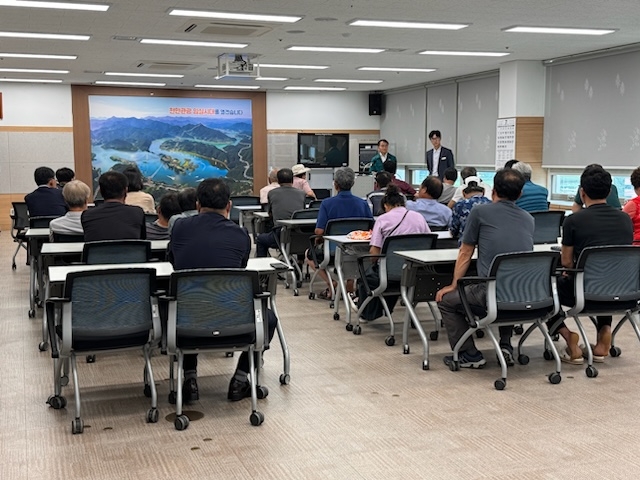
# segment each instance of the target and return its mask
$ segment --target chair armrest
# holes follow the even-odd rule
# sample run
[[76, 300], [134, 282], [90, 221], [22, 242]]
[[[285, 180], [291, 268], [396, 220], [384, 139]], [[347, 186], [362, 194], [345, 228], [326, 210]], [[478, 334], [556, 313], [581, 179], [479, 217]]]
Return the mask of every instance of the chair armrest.
[[564, 273], [579, 273], [584, 271], [583, 269], [569, 268], [562, 267], [558, 267], [557, 269], [556, 267], [555, 273], [556, 275], [560, 275]]
[[166, 291], [164, 290], [157, 290], [153, 292], [151, 292], [151, 296], [159, 298], [162, 297], [166, 296]]
[[254, 294], [254, 298], [259, 299], [263, 299], [261, 298], [267, 299], [271, 296], [270, 292], [260, 292], [262, 293], [258, 293]]
[[485, 282], [496, 279], [496, 277], [488, 277], [470, 276], [466, 276], [458, 279], [458, 288], [473, 284], [485, 283]]
[[55, 306], [59, 304], [71, 302], [70, 298], [56, 297], [51, 297], [46, 300], [45, 305], [47, 316], [47, 328], [49, 336], [49, 341], [51, 348], [51, 357], [54, 359], [58, 359], [60, 355], [59, 354], [58, 342], [56, 337], [55, 326]]
[[473, 313], [469, 304], [464, 286], [483, 283], [497, 279], [494, 277], [484, 277], [470, 276], [468, 277], [463, 277], [458, 280], [457, 287], [464, 311], [469, 325], [473, 328], [477, 327], [477, 322], [480, 320], [478, 316]]
[[176, 299], [176, 298], [177, 297], [164, 294], [158, 296], [158, 299], [164, 301], [168, 302], [177, 300]]

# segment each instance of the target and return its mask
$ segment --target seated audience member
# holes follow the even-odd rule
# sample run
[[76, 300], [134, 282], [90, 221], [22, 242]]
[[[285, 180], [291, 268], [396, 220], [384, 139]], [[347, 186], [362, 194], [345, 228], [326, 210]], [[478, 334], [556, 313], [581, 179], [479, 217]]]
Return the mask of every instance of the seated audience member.
[[37, 189], [25, 196], [25, 200], [30, 217], [51, 216], [62, 216], [66, 214], [68, 208], [61, 191], [57, 187], [54, 171], [48, 167], [38, 167], [34, 173], [34, 179], [37, 185]]
[[293, 173], [291, 169], [286, 168], [278, 170], [277, 177], [280, 187], [269, 192], [268, 196], [269, 212], [275, 226], [270, 232], [258, 235], [256, 241], [256, 257], [265, 257], [269, 256], [269, 248], [277, 248], [281, 229], [277, 224], [278, 220], [290, 219], [294, 211], [305, 209], [305, 194], [300, 190], [293, 187]]
[[181, 190], [178, 194], [178, 201], [181, 212], [170, 217], [168, 224], [168, 232], [171, 233], [173, 226], [177, 220], [195, 215], [197, 215], [198, 212], [196, 208], [196, 189], [192, 187], [188, 187]]
[[81, 220], [82, 212], [86, 210], [91, 194], [90, 188], [84, 183], [78, 180], [73, 180], [66, 183], [62, 193], [66, 202], [69, 207], [69, 211], [63, 216], [52, 220], [49, 225], [51, 239], [53, 239], [53, 234], [74, 235], [83, 235], [84, 232], [82, 227]]
[[532, 169], [528, 163], [518, 162], [511, 168], [522, 173], [525, 178], [525, 183], [521, 197], [515, 202], [519, 207], [529, 212], [546, 211], [549, 209], [548, 196], [548, 190], [543, 186], [536, 184], [531, 181]]
[[623, 211], [628, 214], [632, 221], [634, 229], [634, 235], [633, 244], [640, 244], [640, 166], [631, 173], [630, 182], [634, 189], [636, 196], [626, 203], [623, 208]]
[[[606, 198], [606, 204], [616, 209], [621, 209], [621, 205], [619, 199], [619, 194], [616, 186], [612, 183], [610, 191]], [[580, 196], [580, 190], [578, 189], [574, 198], [574, 202], [572, 206], [572, 212], [575, 213], [585, 208], [586, 208]], [[604, 168], [600, 165], [595, 163], [587, 166], [584, 170], [594, 167]]]
[[450, 227], [450, 231], [453, 238], [459, 238], [459, 246], [461, 243], [461, 239], [470, 211], [477, 205], [491, 203], [491, 200], [484, 196], [484, 188], [478, 185], [476, 181], [471, 181], [467, 187], [463, 190], [464, 198], [455, 204], [452, 211], [452, 215]]
[[55, 175], [59, 189], [63, 189], [66, 184], [71, 181], [75, 179], [75, 174], [73, 170], [67, 167], [63, 167], [55, 171]]
[[[561, 260], [562, 266], [569, 269], [573, 268], [582, 250], [588, 247], [612, 245], [630, 245], [633, 240], [633, 224], [628, 215], [607, 204], [607, 197], [611, 189], [612, 183], [610, 174], [599, 166], [588, 166], [580, 177], [580, 201], [586, 208], [566, 217], [562, 229], [562, 241]], [[592, 350], [594, 361], [603, 362], [611, 347], [611, 316], [597, 316], [597, 342]], [[583, 364], [583, 347], [578, 345], [580, 337], [577, 333], [571, 332], [563, 322], [552, 333], [559, 333], [567, 343], [567, 347], [561, 356], [563, 361], [573, 364]], [[575, 303], [574, 292], [575, 277], [570, 273], [557, 278], [558, 295], [561, 305], [572, 307]], [[563, 311], [547, 322], [549, 329], [565, 315]]]
[[310, 197], [314, 199], [317, 199], [315, 192], [311, 188], [307, 179], [307, 174], [311, 169], [301, 164], [297, 164], [292, 167], [292, 171], [294, 176], [293, 183], [293, 187], [303, 191], [307, 197]]
[[128, 205], [134, 205], [138, 206], [144, 210], [144, 213], [155, 214], [156, 210], [155, 201], [152, 195], [142, 191], [144, 186], [141, 172], [136, 166], [126, 167], [123, 173], [128, 178], [128, 189], [125, 203]]
[[162, 240], [169, 239], [170, 235], [168, 227], [169, 218], [182, 212], [178, 199], [178, 194], [174, 193], [166, 193], [160, 200], [157, 210], [158, 217], [155, 222], [146, 224], [146, 238], [149, 240]]
[[[468, 322], [463, 313], [461, 301], [457, 286], [458, 280], [466, 274], [476, 247], [478, 248], [477, 271], [479, 277], [488, 276], [490, 265], [496, 255], [505, 253], [531, 251], [533, 247], [534, 219], [529, 213], [516, 206], [515, 202], [519, 197], [525, 182], [523, 175], [512, 169], [501, 169], [494, 176], [493, 203], [476, 206], [471, 210], [462, 238], [462, 242], [455, 265], [452, 283], [437, 292], [436, 297], [452, 350], [469, 326]], [[482, 368], [486, 362], [481, 352], [476, 347], [470, 335], [459, 350], [460, 368]], [[486, 309], [486, 283], [465, 286], [467, 298], [472, 308]], [[500, 346], [505, 359], [509, 365], [514, 365], [513, 350], [511, 344], [512, 326], [500, 326]], [[453, 356], [445, 356], [444, 361], [448, 366], [453, 360]]]
[[380, 139], [378, 142], [378, 151], [371, 160], [370, 165], [369, 171], [372, 173], [380, 172], [383, 171], [383, 166], [384, 162], [388, 160], [397, 164], [397, 160], [396, 157], [388, 152], [389, 142], [385, 139]]
[[267, 186], [261, 188], [259, 192], [260, 202], [262, 205], [268, 204], [268, 193], [275, 188], [279, 188], [279, 184], [277, 179], [277, 175], [278, 169], [272, 169], [269, 173], [268, 177], [269, 183]]
[[449, 227], [452, 213], [451, 209], [437, 201], [442, 193], [442, 183], [438, 177], [432, 176], [428, 176], [423, 181], [419, 190], [415, 201], [408, 201], [406, 206], [408, 210], [416, 211], [422, 215], [431, 229], [445, 229]]
[[[240, 227], [228, 218], [231, 208], [230, 189], [222, 179], [213, 178], [202, 181], [197, 188], [197, 215], [182, 219], [174, 225], [169, 246], [170, 256], [175, 269], [220, 268], [246, 268], [251, 249], [251, 241], [246, 229]], [[227, 398], [231, 401], [237, 401], [250, 396], [250, 386], [247, 376], [249, 369], [249, 359], [248, 352], [241, 352], [235, 373], [230, 383]], [[184, 357], [183, 367], [185, 378], [182, 388], [184, 400], [188, 403], [198, 400], [199, 396], [197, 381], [197, 354], [189, 354]], [[275, 315], [269, 309], [267, 313], [268, 333], [268, 341], [273, 337], [277, 322]]]
[[384, 213], [384, 208], [381, 201], [385, 194], [387, 187], [392, 183], [393, 177], [389, 172], [381, 171], [376, 174], [373, 191], [367, 194], [366, 198], [374, 216], [380, 215]]
[[456, 190], [455, 183], [458, 177], [458, 171], [454, 168], [447, 168], [444, 172], [442, 181], [443, 185], [443, 190], [441, 195], [438, 199], [438, 202], [447, 206], [454, 194]]
[[[357, 197], [352, 194], [351, 189], [355, 182], [355, 173], [350, 167], [343, 167], [335, 170], [334, 177], [334, 187], [337, 193], [335, 196], [323, 200], [319, 210], [318, 218], [316, 224], [315, 235], [323, 235], [327, 225], [330, 220], [345, 218], [373, 218], [371, 210], [365, 200]], [[328, 288], [320, 294], [318, 298], [331, 299], [330, 288]], [[329, 287], [329, 278], [324, 270], [320, 270], [319, 274]], [[311, 269], [316, 269], [312, 261], [311, 253], [307, 250], [307, 255], [308, 263]], [[321, 257], [323, 253], [320, 246], [322, 240], [318, 238], [317, 254]]]
[[412, 186], [406, 182], [397, 178], [396, 178], [395, 174], [397, 170], [397, 163], [387, 160], [383, 165], [384, 171], [388, 172], [393, 176], [392, 183], [397, 186], [404, 195], [409, 196], [414, 196], [416, 192]]
[[451, 200], [448, 205], [451, 208], [459, 201], [464, 198], [463, 193], [464, 188], [468, 187], [468, 182], [475, 181], [479, 186], [483, 187], [485, 196], [490, 199], [492, 198], [492, 191], [491, 187], [482, 181], [477, 175], [477, 171], [475, 167], [465, 167], [461, 170], [460, 175], [463, 181], [461, 186], [457, 188]]
[[139, 206], [125, 205], [128, 181], [126, 176], [122, 173], [114, 171], [108, 171], [100, 176], [98, 182], [101, 195], [104, 199], [103, 203], [83, 212], [81, 218], [86, 242], [108, 240], [133, 239], [146, 239], [145, 219], [144, 212]]

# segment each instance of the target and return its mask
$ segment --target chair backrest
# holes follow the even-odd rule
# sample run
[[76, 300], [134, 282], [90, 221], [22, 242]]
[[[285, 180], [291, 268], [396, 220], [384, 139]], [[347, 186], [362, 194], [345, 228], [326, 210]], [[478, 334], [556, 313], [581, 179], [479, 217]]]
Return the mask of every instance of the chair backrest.
[[[287, 229], [288, 238], [281, 238], [289, 244], [289, 252], [291, 255], [302, 254], [309, 248], [309, 237], [315, 232], [315, 224], [313, 225], [305, 226], [301, 226], [291, 229]], [[293, 212], [291, 219], [317, 219], [319, 211], [319, 209], [308, 208], [310, 209], [297, 210]]]
[[53, 242], [58, 243], [69, 243], [84, 242], [84, 235], [61, 234], [61, 233], [52, 232]]
[[[186, 342], [200, 337], [204, 342], [208, 339], [210, 344], [221, 343], [225, 337], [244, 337], [245, 343], [252, 343], [255, 339], [256, 327], [254, 298], [260, 292], [259, 277], [258, 273], [239, 269], [198, 269], [194, 270], [175, 271], [171, 276], [169, 290], [171, 297], [175, 299], [175, 310], [171, 305], [169, 311], [168, 334], [169, 344], [181, 346], [181, 339]], [[203, 343], [203, 348], [208, 345]]]
[[240, 223], [239, 222], [240, 211], [232, 207], [240, 206], [249, 205], [253, 205], [260, 206], [260, 198], [256, 196], [231, 196], [232, 208], [230, 214], [230, 219], [236, 223]]
[[565, 212], [563, 211], [551, 211], [532, 212], [531, 214], [534, 218], [535, 223], [534, 236], [534, 244], [553, 244], [557, 243], [557, 238], [561, 236], [560, 228], [564, 220]]
[[373, 216], [378, 216], [384, 214], [385, 212], [384, 208], [382, 204], [382, 200], [384, 196], [385, 192], [378, 192], [370, 195], [368, 200], [371, 202], [372, 212]]
[[[155, 290], [156, 273], [154, 269], [116, 269], [69, 273], [64, 286], [65, 297], [71, 300], [71, 318], [63, 314], [63, 346], [86, 350], [130, 347], [144, 344], [149, 341], [149, 332], [153, 327], [153, 305], [152, 294]], [[72, 332], [72, 345], [66, 334]]]
[[82, 256], [82, 262], [88, 264], [116, 264], [139, 263], [144, 263], [149, 261], [151, 257], [151, 243], [146, 240], [106, 240], [108, 241], [87, 242], [84, 246]]
[[[552, 285], [555, 279], [553, 276], [560, 257], [559, 252], [549, 251], [547, 252], [523, 252], [502, 254], [495, 257], [490, 267], [489, 277], [496, 277], [495, 288], [495, 297], [498, 310], [521, 311], [531, 311], [553, 307], [557, 301], [557, 294], [555, 299]], [[486, 296], [490, 299], [490, 293]]]
[[331, 197], [331, 190], [329, 189], [315, 189], [314, 187], [314, 193], [316, 194], [316, 198], [319, 200], [323, 200], [323, 199]]
[[17, 231], [21, 231], [29, 227], [29, 219], [27, 206], [25, 202], [12, 202], [13, 212], [12, 221], [12, 229]]
[[384, 242], [382, 248], [381, 253], [385, 255], [385, 269], [388, 282], [399, 282], [401, 279], [403, 266], [405, 262], [403, 258], [394, 253], [398, 251], [423, 250], [427, 250], [435, 248], [438, 238], [436, 234], [406, 234], [387, 237]]
[[322, 200], [314, 200], [309, 203], [308, 208], [313, 209], [319, 209], [322, 202]]
[[[627, 302], [640, 300], [640, 246], [623, 246], [586, 247], [581, 253], [576, 265], [577, 269], [584, 271], [583, 284], [584, 299], [588, 302]], [[580, 295], [577, 286], [576, 295]]]
[[[374, 220], [370, 218], [364, 218], [357, 217], [353, 218], [346, 218], [330, 220], [327, 223], [324, 233], [324, 235], [345, 235], [356, 230], [362, 230], [367, 231], [373, 229]], [[332, 242], [329, 242], [329, 253], [333, 255], [336, 248], [336, 244]], [[325, 248], [325, 255], [326, 253], [326, 246]]]
[[48, 228], [50, 223], [53, 219], [60, 218], [57, 216], [41, 216], [37, 217], [29, 217], [29, 228]]
[[145, 223], [153, 223], [158, 219], [158, 215], [155, 213], [146, 213], [144, 214], [145, 218]]
[[291, 219], [317, 219], [319, 211], [319, 208], [309, 208], [307, 209], [297, 210], [292, 213]]

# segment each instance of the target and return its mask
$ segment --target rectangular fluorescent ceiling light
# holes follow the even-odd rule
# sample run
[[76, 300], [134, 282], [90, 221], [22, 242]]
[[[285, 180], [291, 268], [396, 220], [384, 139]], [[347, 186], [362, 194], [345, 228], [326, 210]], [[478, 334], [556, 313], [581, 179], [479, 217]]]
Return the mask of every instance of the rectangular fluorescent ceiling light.
[[204, 47], [225, 48], [244, 48], [248, 46], [248, 44], [213, 42], [192, 41], [180, 40], [174, 40], [154, 39], [144, 38], [140, 40], [140, 43], [147, 44], [171, 45], [184, 46], [200, 46]]
[[381, 83], [384, 81], [380, 80], [367, 80], [345, 79], [314, 79], [315, 82], [334, 83], [355, 83], [374, 84]]
[[615, 32], [615, 30], [609, 29], [600, 29], [578, 28], [547, 27], [516, 26], [504, 29], [505, 32], [522, 33], [560, 34], [585, 35], [596, 35], [594, 36], [610, 34]]
[[344, 87], [316, 87], [294, 86], [287, 86], [283, 88], [285, 89], [283, 90], [288, 90], [309, 91], [343, 91], [347, 89]]
[[322, 52], [345, 53], [379, 53], [385, 51], [385, 49], [369, 48], [341, 47], [328, 47], [306, 46], [292, 46], [286, 49], [292, 51], [301, 51]]
[[272, 64], [259, 63], [260, 68], [266, 67], [264, 68], [270, 68], [293, 69], [315, 69], [320, 70], [329, 68], [329, 66], [315, 65], [303, 65], [281, 64]]
[[349, 23], [350, 26], [380, 27], [391, 28], [418, 29], [429, 29], [452, 30], [459, 30], [468, 27], [470, 24], [459, 24], [437, 23], [415, 22], [394, 21], [382, 20], [355, 20]]
[[178, 16], [196, 17], [220, 19], [264, 22], [287, 23], [294, 23], [302, 19], [302, 17], [296, 16], [287, 16], [263, 14], [250, 14], [242, 13], [220, 12], [204, 11], [192, 10], [173, 9], [168, 14]]
[[418, 54], [429, 55], [458, 56], [475, 56], [496, 57], [500, 57], [509, 55], [511, 53], [503, 52], [486, 52], [464, 51], [430, 51], [429, 50], [420, 52]]
[[162, 87], [166, 86], [166, 83], [143, 82], [109, 81], [96, 81], [95, 84], [98, 85], [111, 85], [134, 86], [147, 86]]
[[144, 77], [167, 78], [183, 78], [185, 75], [177, 74], [166, 74], [144, 73], [136, 73], [114, 72], [104, 72], [104, 75], [109, 76], [115, 76], [138, 77]]
[[0, 6], [21, 7], [35, 8], [54, 9], [96, 11], [103, 12], [109, 10], [109, 5], [101, 4], [73, 3], [60, 2], [38, 1], [16, 0], [0, 0]]
[[90, 39], [90, 35], [82, 35], [60, 34], [39, 33], [21, 32], [14, 32], [0, 31], [0, 37], [13, 38], [43, 39], [58, 40], [69, 40], [86, 41]]
[[394, 67], [360, 67], [356, 70], [365, 71], [371, 71], [394, 72], [422, 72], [426, 73], [435, 71], [435, 69], [427, 68], [416, 68]]
[[193, 87], [200, 88], [225, 89], [234, 90], [255, 90], [261, 88], [260, 86], [252, 85], [223, 85], [201, 84], [197, 84]]
[[38, 54], [16, 53], [0, 53], [0, 58], [16, 58], [39, 59], [60, 59], [73, 60], [77, 59], [77, 55], [66, 55], [44, 54]]
[[261, 81], [285, 81], [289, 79], [286, 77], [265, 77], [261, 76], [259, 77], [258, 77], [254, 80]]
[[0, 82], [24, 83], [62, 83], [62, 80], [44, 79], [31, 79], [9, 78], [0, 78]]
[[37, 73], [60, 74], [67, 74], [70, 72], [67, 70], [60, 70], [40, 69], [36, 69], [14, 68], [0, 68], [0, 72], [24, 73]]

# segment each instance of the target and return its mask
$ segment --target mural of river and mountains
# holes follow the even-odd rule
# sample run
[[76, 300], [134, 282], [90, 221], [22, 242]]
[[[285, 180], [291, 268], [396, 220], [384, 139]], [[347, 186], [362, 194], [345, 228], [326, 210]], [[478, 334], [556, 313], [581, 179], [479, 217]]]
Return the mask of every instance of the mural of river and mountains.
[[144, 175], [145, 190], [157, 200], [166, 192], [179, 190], [185, 187], [196, 187], [204, 179], [214, 177], [225, 177], [234, 195], [250, 194], [253, 187], [253, 157], [251, 100], [200, 99], [187, 98], [89, 96], [91, 145], [94, 192], [98, 191], [97, 180], [101, 174], [109, 170], [121, 171], [134, 163]]

